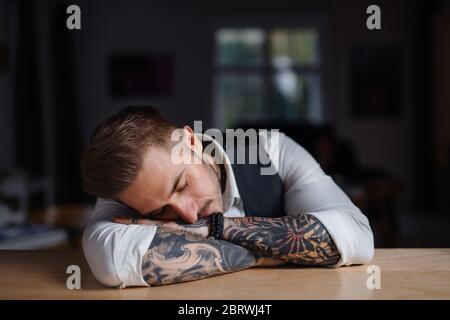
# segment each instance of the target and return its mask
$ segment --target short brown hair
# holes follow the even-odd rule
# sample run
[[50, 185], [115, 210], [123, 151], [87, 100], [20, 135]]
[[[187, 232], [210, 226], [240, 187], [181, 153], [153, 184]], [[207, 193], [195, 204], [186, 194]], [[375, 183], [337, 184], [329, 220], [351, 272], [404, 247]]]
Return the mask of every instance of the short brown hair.
[[131, 106], [120, 110], [116, 114], [105, 119], [98, 125], [91, 136], [90, 143], [81, 158], [81, 178], [83, 190], [87, 193], [102, 198], [115, 198], [130, 185], [137, 175], [142, 165], [144, 153], [152, 146], [166, 147], [171, 144], [170, 137], [172, 132], [176, 127], [162, 116], [155, 107]]

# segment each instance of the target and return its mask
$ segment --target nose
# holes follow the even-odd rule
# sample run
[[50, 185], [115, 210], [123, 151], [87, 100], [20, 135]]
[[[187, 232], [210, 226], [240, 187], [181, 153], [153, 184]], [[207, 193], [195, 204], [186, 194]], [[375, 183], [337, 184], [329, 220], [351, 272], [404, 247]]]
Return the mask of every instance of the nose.
[[198, 212], [199, 208], [197, 204], [194, 200], [190, 199], [185, 199], [185, 200], [177, 202], [172, 204], [172, 207], [175, 211], [179, 218], [186, 222], [187, 223], [194, 223], [197, 221], [198, 217]]

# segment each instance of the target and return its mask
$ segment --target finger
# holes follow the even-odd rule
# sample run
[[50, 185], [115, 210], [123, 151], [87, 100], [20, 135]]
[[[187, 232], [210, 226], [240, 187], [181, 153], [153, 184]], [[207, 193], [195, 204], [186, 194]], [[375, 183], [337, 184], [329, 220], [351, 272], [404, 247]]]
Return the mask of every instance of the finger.
[[111, 218], [114, 220], [126, 219], [130, 219], [130, 218], [129, 216], [125, 216], [115, 215]]
[[159, 225], [163, 223], [159, 220], [142, 219], [132, 218], [121, 216], [114, 216], [113, 218], [113, 222], [123, 224], [129, 225], [130, 224], [152, 225]]
[[126, 224], [132, 224], [133, 222], [134, 221], [130, 218], [126, 217], [113, 217], [113, 222], [117, 223]]

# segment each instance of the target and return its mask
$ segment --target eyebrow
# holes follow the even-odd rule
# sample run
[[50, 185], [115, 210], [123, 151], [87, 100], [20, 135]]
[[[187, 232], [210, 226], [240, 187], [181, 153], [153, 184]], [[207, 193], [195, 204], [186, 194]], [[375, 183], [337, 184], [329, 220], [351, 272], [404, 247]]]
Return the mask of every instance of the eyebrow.
[[[183, 168], [178, 175], [174, 181], [174, 183], [170, 192], [170, 196], [174, 194], [175, 193], [180, 180], [185, 170], [185, 168]], [[159, 208], [144, 214], [142, 214], [146, 216], [149, 215], [153, 215], [158, 213], [163, 207], [162, 207], [160, 208]]]

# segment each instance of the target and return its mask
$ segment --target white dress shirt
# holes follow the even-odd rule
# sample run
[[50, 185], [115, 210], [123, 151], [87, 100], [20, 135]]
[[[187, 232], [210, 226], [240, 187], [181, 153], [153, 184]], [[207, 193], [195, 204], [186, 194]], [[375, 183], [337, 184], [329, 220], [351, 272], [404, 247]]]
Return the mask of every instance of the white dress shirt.
[[[331, 267], [338, 267], [344, 265], [368, 263], [373, 258], [374, 246], [373, 235], [368, 220], [329, 176], [324, 173], [320, 166], [304, 148], [285, 135], [280, 133], [278, 137], [269, 144], [262, 144], [268, 146], [266, 150], [284, 184], [285, 190], [285, 210], [287, 215], [294, 216], [305, 213], [315, 216], [324, 226], [334, 241], [341, 257], [337, 264]], [[142, 260], [150, 245], [158, 227], [145, 225], [125, 225], [112, 222], [112, 216], [117, 215], [133, 215], [130, 209], [115, 200], [98, 199], [96, 204], [93, 216], [83, 235], [83, 247], [86, 259], [95, 277], [106, 286], [123, 288], [129, 286], [149, 286], [143, 279], [142, 270]], [[224, 155], [227, 180], [223, 197], [225, 217], [244, 217], [245, 215], [234, 173], [228, 157], [220, 145], [215, 140], [216, 149]], [[260, 135], [260, 139], [267, 139], [266, 135]], [[202, 139], [210, 139], [207, 135]]]

